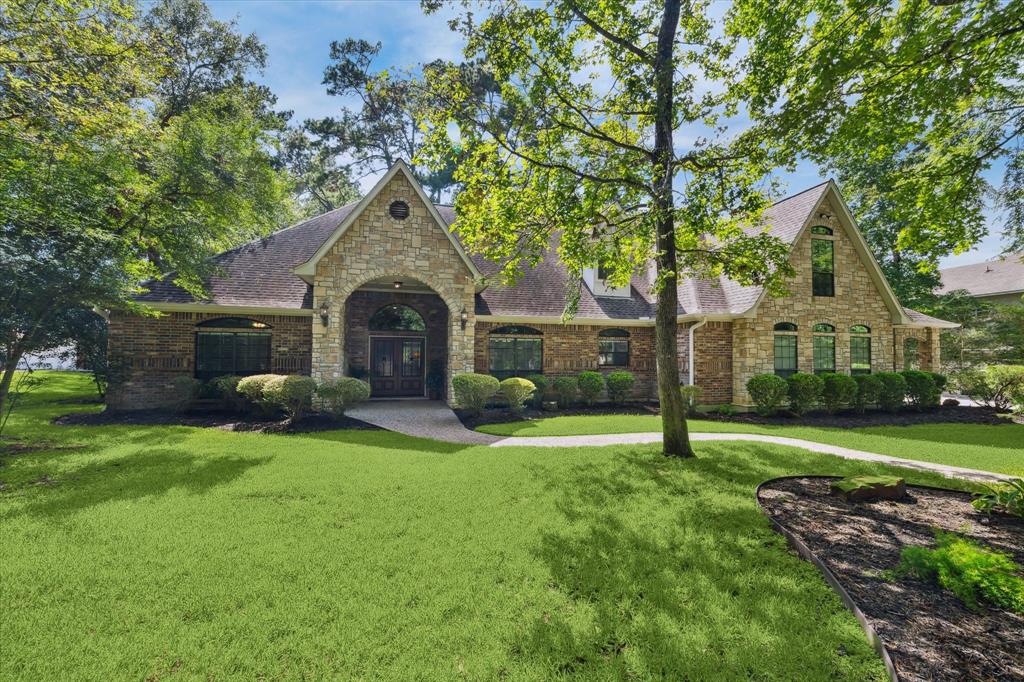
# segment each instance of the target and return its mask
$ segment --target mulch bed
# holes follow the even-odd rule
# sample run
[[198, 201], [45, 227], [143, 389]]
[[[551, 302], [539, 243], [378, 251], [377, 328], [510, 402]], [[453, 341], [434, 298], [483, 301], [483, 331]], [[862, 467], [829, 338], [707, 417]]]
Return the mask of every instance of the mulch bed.
[[536, 420], [560, 416], [593, 415], [655, 414], [659, 414], [658, 407], [641, 405], [633, 406], [604, 406], [598, 405], [591, 407], [582, 406], [568, 409], [553, 411], [546, 411], [529, 407], [518, 413], [513, 412], [507, 408], [489, 408], [484, 410], [483, 414], [476, 416], [469, 415], [466, 411], [456, 408], [454, 411], [464, 425], [471, 430], [483, 425], [516, 422], [526, 420]]
[[999, 608], [982, 607], [978, 612], [969, 610], [954, 594], [927, 582], [905, 576], [894, 582], [883, 578], [883, 572], [898, 566], [901, 548], [911, 545], [934, 547], [934, 528], [962, 533], [980, 543], [1010, 554], [1016, 563], [1024, 565], [1024, 520], [996, 515], [989, 518], [973, 510], [968, 493], [907, 486], [910, 500], [897, 502], [847, 503], [829, 494], [829, 478], [809, 477], [771, 481], [760, 489], [759, 499], [769, 516], [795, 534], [833, 572], [873, 626], [890, 653], [901, 680], [1024, 680], [1024, 616]]
[[58, 425], [81, 426], [126, 425], [146, 426], [161, 425], [216, 428], [228, 431], [274, 433], [304, 433], [344, 429], [379, 430], [377, 426], [345, 416], [338, 418], [322, 414], [309, 415], [296, 422], [289, 420], [266, 420], [230, 413], [211, 412], [178, 414], [161, 410], [115, 411], [107, 410], [96, 413], [74, 413], [54, 418], [53, 423]]

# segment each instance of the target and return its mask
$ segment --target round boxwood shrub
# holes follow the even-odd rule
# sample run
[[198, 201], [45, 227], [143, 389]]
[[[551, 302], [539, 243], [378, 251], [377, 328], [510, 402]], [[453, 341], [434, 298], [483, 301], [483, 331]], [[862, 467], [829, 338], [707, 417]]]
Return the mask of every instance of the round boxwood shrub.
[[631, 372], [622, 370], [609, 373], [605, 378], [605, 382], [608, 396], [610, 401], [614, 403], [621, 403], [625, 401], [630, 394], [635, 383], [635, 376]]
[[745, 386], [755, 406], [757, 412], [763, 416], [772, 416], [783, 405], [788, 395], [789, 388], [786, 380], [774, 374], [759, 374], [750, 378]]
[[882, 381], [878, 375], [868, 374], [863, 375], [855, 375], [853, 378], [857, 384], [858, 390], [853, 405], [857, 413], [862, 414], [864, 413], [868, 405], [873, 405], [878, 403], [883, 387]]
[[498, 379], [492, 376], [473, 373], [456, 374], [452, 380], [452, 384], [455, 400], [458, 405], [474, 415], [480, 415], [488, 401], [499, 391], [500, 385]]
[[341, 377], [341, 378], [325, 381], [317, 386], [317, 393], [327, 411], [336, 417], [341, 417], [346, 410], [370, 398], [371, 387], [366, 381], [353, 377]]
[[901, 374], [894, 372], [881, 372], [877, 376], [881, 382], [881, 389], [878, 400], [880, 407], [885, 410], [891, 412], [895, 412], [901, 409], [904, 405], [907, 389], [906, 381]]
[[526, 377], [527, 380], [534, 384], [535, 390], [532, 396], [532, 404], [536, 409], [540, 409], [549, 389], [549, 383], [548, 378], [540, 374], [533, 374]]
[[855, 403], [858, 391], [858, 384], [850, 375], [830, 373], [823, 376], [822, 402], [829, 414], [834, 414], [845, 407], [851, 406]]
[[906, 395], [911, 405], [918, 411], [938, 404], [939, 393], [936, 389], [935, 383], [931, 373], [917, 370], [908, 370], [901, 373], [906, 383]]
[[299, 420], [310, 410], [313, 397], [317, 388], [316, 382], [311, 377], [296, 375], [288, 375], [284, 376], [277, 376], [267, 382], [263, 387], [263, 400], [286, 413], [293, 420]]
[[245, 400], [238, 392], [237, 387], [242, 378], [235, 375], [226, 375], [217, 377], [210, 381], [210, 385], [216, 396], [222, 400], [225, 409], [233, 411], [243, 411], [245, 408]]
[[260, 374], [242, 378], [237, 385], [237, 392], [247, 400], [251, 410], [261, 414], [268, 415], [273, 412], [273, 405], [265, 400], [264, 393], [264, 389], [267, 383], [280, 375], [272, 374]]
[[801, 416], [819, 402], [823, 388], [823, 381], [821, 377], [812, 374], [797, 372], [790, 376], [787, 381], [790, 408], [796, 415]]
[[524, 404], [536, 390], [536, 385], [524, 378], [514, 377], [510, 377], [500, 382], [500, 390], [508, 402], [510, 409], [514, 412], [522, 412]]
[[584, 371], [579, 374], [577, 378], [577, 384], [580, 397], [585, 404], [589, 406], [593, 405], [601, 393], [604, 387], [604, 381], [603, 377], [600, 373], [592, 371]]
[[575, 402], [578, 390], [578, 383], [576, 377], [556, 377], [552, 383], [552, 390], [560, 408], [567, 408]]

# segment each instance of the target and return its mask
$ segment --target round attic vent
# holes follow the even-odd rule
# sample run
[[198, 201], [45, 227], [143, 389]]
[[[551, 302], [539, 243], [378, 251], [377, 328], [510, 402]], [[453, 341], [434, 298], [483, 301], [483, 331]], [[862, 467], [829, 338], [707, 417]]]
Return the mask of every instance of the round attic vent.
[[405, 202], [400, 200], [396, 200], [389, 205], [388, 213], [391, 217], [397, 220], [404, 220], [409, 216], [410, 212], [409, 205]]

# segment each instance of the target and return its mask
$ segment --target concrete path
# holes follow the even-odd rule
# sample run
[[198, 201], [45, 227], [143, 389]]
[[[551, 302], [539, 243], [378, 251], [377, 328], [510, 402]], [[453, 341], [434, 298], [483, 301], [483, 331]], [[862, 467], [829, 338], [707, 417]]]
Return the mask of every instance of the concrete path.
[[[641, 433], [532, 437], [499, 437], [467, 429], [445, 402], [420, 400], [395, 400], [391, 401], [368, 401], [346, 412], [347, 416], [393, 431], [416, 437], [469, 445], [488, 445], [492, 447], [577, 447], [659, 443], [662, 437], [661, 433]], [[815, 452], [856, 460], [876, 462], [938, 473], [949, 477], [991, 482], [1006, 480], [1011, 477], [984, 471], [905, 459], [789, 437], [753, 434], [707, 433], [690, 433], [693, 441], [751, 441], [796, 447]]]

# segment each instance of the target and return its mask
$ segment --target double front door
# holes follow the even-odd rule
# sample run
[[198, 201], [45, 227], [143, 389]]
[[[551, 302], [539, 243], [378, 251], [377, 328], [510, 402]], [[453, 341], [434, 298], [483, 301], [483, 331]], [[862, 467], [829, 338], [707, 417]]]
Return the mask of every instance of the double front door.
[[398, 396], [424, 396], [424, 338], [380, 337], [371, 337], [370, 360], [370, 373], [371, 395], [375, 397]]

